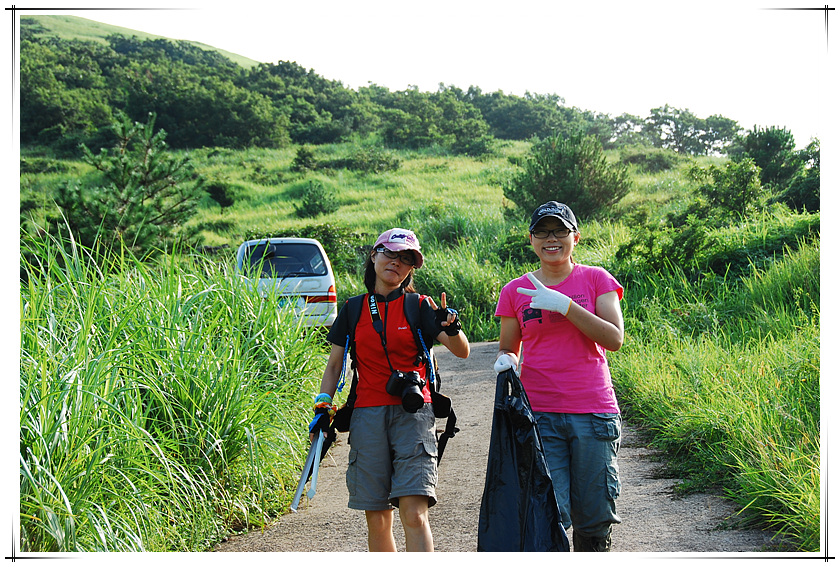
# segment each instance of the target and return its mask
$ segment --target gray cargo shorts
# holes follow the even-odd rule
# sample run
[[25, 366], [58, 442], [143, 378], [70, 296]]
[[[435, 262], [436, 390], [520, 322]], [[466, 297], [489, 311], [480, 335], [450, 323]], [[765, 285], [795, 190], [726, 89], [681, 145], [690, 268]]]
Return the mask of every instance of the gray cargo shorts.
[[349, 438], [350, 450], [346, 481], [349, 493], [348, 508], [363, 510], [387, 510], [399, 505], [399, 498], [405, 496], [428, 496], [430, 507], [437, 503], [435, 489], [437, 478], [437, 446], [435, 434], [435, 417], [429, 403], [415, 413], [408, 413], [399, 405], [355, 408], [351, 418]]

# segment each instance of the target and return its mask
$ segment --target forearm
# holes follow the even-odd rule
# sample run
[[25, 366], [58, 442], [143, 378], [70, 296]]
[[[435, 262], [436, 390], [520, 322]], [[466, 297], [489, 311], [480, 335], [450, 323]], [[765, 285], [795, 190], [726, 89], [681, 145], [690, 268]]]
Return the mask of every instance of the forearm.
[[462, 331], [452, 337], [441, 332], [438, 336], [438, 341], [442, 344], [456, 356], [460, 358], [467, 358], [470, 353], [470, 345], [468, 339]]
[[332, 397], [334, 397], [341, 371], [344, 354], [344, 348], [333, 344], [328, 361], [323, 374], [319, 392], [328, 394]]
[[623, 344], [624, 336], [623, 325], [620, 321], [618, 325], [601, 317], [572, 302], [566, 318], [580, 330], [586, 337], [610, 351], [618, 351]]

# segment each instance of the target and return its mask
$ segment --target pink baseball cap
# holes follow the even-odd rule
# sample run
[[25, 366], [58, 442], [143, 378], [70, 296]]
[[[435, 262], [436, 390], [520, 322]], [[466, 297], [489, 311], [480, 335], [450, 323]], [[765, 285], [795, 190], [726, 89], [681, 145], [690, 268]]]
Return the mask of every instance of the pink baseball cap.
[[415, 256], [415, 268], [420, 268], [423, 263], [423, 256], [420, 250], [420, 246], [418, 238], [413, 231], [400, 228], [393, 228], [384, 232], [379, 236], [374, 245], [374, 249], [380, 246], [383, 246], [392, 251], [400, 251], [411, 250]]

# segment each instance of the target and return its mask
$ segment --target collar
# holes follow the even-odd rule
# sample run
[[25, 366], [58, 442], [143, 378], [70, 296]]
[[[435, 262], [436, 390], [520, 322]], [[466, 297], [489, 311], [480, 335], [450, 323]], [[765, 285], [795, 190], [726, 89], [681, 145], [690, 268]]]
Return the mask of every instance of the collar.
[[386, 295], [388, 296], [383, 296], [380, 294], [374, 294], [377, 301], [380, 302], [385, 302], [387, 303], [395, 300], [400, 298], [404, 293], [404, 289], [401, 287]]

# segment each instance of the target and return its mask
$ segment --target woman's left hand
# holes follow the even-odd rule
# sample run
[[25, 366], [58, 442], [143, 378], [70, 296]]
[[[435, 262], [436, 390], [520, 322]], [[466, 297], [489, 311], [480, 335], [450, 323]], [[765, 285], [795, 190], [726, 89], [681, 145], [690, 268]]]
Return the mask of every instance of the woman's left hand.
[[461, 329], [461, 323], [458, 317], [457, 311], [451, 308], [447, 308], [446, 292], [442, 292], [440, 301], [441, 305], [439, 309], [430, 296], [429, 300], [432, 307], [435, 311], [436, 321], [440, 330], [451, 336], [457, 335]]

